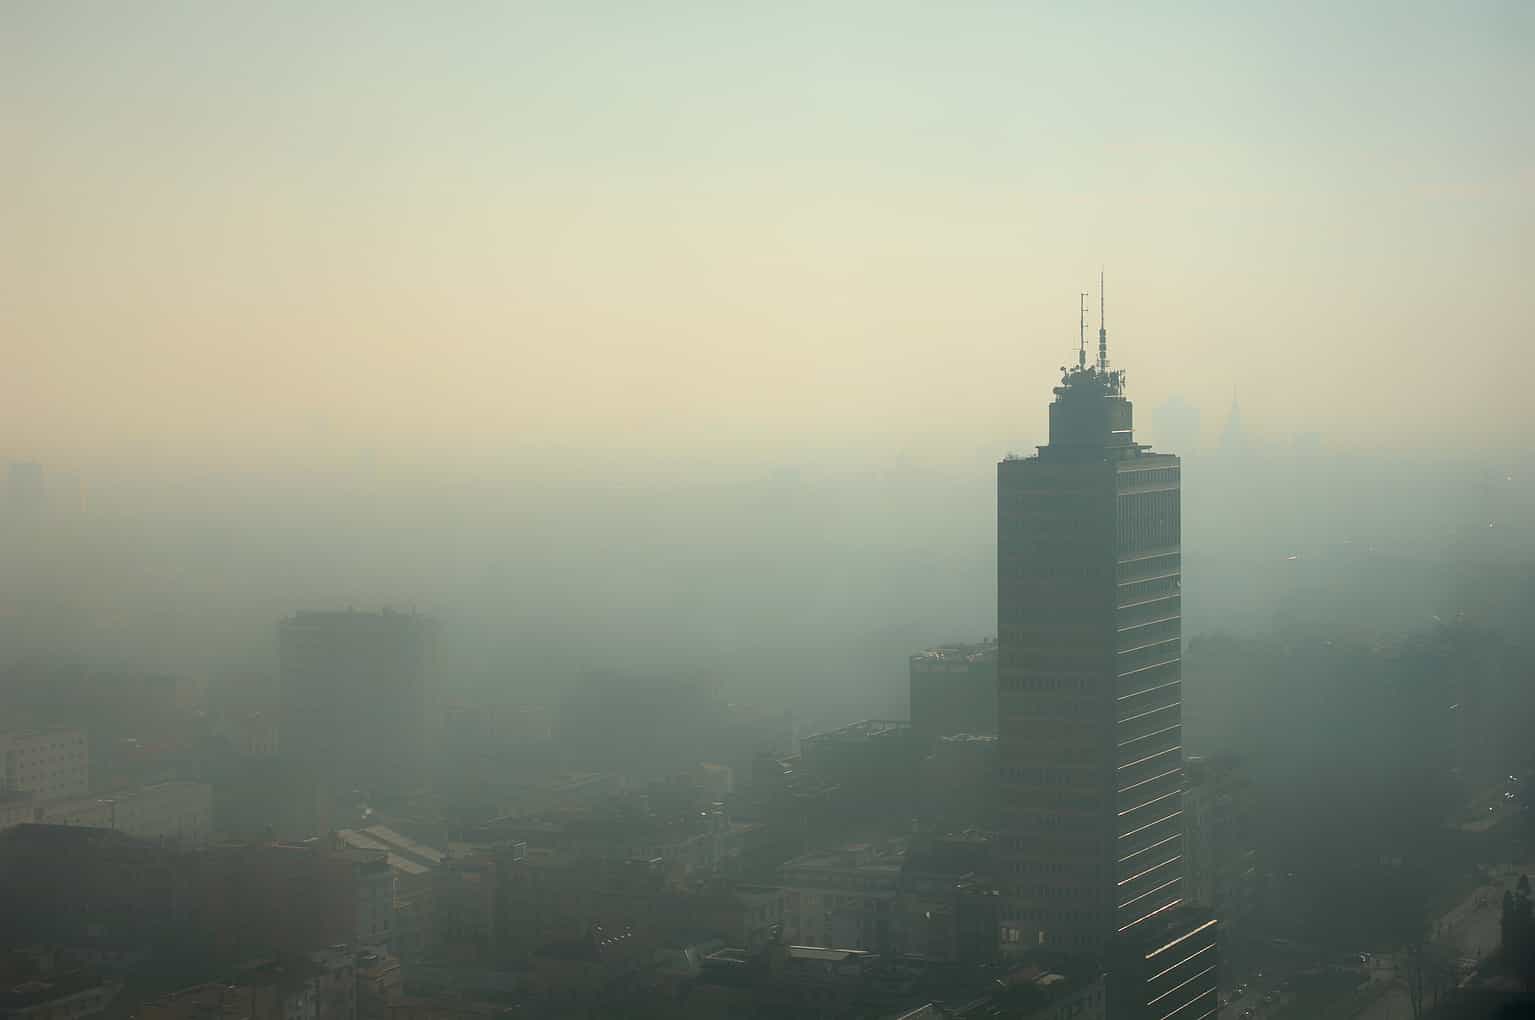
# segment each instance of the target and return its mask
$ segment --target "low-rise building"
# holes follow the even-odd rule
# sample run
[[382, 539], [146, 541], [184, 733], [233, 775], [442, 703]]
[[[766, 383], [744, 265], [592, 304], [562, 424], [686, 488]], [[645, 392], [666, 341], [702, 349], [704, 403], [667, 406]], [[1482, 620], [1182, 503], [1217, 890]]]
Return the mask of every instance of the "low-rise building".
[[113, 814], [111, 802], [94, 797], [80, 797], [34, 803], [33, 820], [37, 824], [112, 829]]
[[664, 872], [673, 881], [703, 878], [720, 870], [730, 858], [739, 855], [747, 826], [734, 823], [721, 809], [692, 812], [686, 817], [659, 817], [650, 813], [614, 814], [591, 814], [555, 819], [497, 819], [481, 827], [475, 834], [478, 839], [505, 843], [520, 842], [530, 847], [550, 850], [573, 860], [600, 862], [659, 861]]
[[125, 789], [106, 796], [90, 796], [45, 800], [33, 797], [27, 821], [41, 824], [112, 829], [144, 841], [191, 848], [205, 845], [212, 835], [212, 790], [206, 783], [168, 781], [147, 786]]
[[169, 781], [115, 793], [102, 799], [111, 811], [108, 826], [133, 837], [153, 842], [162, 842], [190, 848], [205, 845], [210, 838], [212, 829], [212, 789], [208, 784], [184, 781]]
[[501, 854], [495, 850], [462, 848], [451, 853], [433, 873], [436, 935], [439, 945], [460, 956], [485, 956], [493, 951], [499, 940], [498, 908], [501, 897]]
[[339, 830], [336, 835], [339, 844], [353, 849], [383, 853], [393, 876], [392, 890], [394, 930], [388, 944], [397, 953], [408, 958], [425, 952], [435, 941], [435, 873], [444, 861], [444, 852], [411, 839], [386, 826], [375, 825], [366, 828]]
[[886, 953], [896, 946], [899, 926], [897, 904], [903, 856], [865, 844], [842, 849], [803, 855], [784, 863], [779, 869], [779, 881], [784, 890], [784, 938], [791, 944], [840, 947]]
[[1106, 1020], [1120, 1016], [1110, 1010], [1108, 977], [1095, 959], [1088, 957], [1055, 957], [1050, 959], [1022, 962], [998, 980], [987, 995], [947, 1014], [957, 1020], [992, 1020], [1005, 1017], [1009, 1020]]
[[864, 720], [840, 728], [806, 737], [800, 741], [800, 761], [803, 768], [814, 775], [862, 796], [894, 792], [909, 795], [919, 755], [909, 722], [902, 720]]
[[904, 953], [932, 960], [975, 964], [995, 961], [999, 946], [999, 886], [994, 876], [993, 834], [978, 829], [941, 836], [926, 835], [913, 837], [902, 862], [898, 888], [898, 946]]
[[34, 821], [34, 798], [30, 793], [8, 790], [0, 790], [0, 831], [22, 824]]
[[106, 828], [25, 824], [0, 834], [0, 940], [41, 942], [63, 946], [106, 945], [179, 952], [191, 947], [220, 964], [278, 954], [302, 954], [342, 943], [369, 945], [387, 942], [393, 932], [393, 885], [385, 854], [319, 844], [218, 844], [194, 850], [146, 842]]

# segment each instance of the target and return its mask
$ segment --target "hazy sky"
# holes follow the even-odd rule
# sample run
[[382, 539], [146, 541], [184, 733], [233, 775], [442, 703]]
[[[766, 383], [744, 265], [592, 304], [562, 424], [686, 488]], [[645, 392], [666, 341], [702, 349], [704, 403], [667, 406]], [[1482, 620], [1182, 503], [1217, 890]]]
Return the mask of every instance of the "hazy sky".
[[1526, 392], [1535, 298], [1529, 278], [1534, 196], [1535, 7], [1527, 3], [1156, 5], [821, 3], [12, 3], [0, 7], [0, 455], [64, 462], [318, 464], [361, 457], [450, 462], [594, 453], [790, 461], [826, 456], [989, 457], [1040, 438], [1054, 370], [1073, 356], [1078, 296], [1107, 264], [1111, 352], [1143, 414], [1176, 392], [1202, 408], [1213, 432], [1236, 390], [1248, 425], [1276, 436], [1313, 430], [1342, 445], [1524, 444], [1535, 419]]

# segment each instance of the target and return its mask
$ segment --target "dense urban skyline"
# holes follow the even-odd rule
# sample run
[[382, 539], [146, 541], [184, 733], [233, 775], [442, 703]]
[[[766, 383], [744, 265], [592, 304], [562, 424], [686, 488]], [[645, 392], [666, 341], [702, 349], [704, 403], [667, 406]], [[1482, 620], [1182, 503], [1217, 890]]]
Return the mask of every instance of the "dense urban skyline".
[[1535, 1012], [1535, 420], [1523, 392], [1535, 292], [1525, 282], [1535, 224], [1535, 7], [1511, 1], [1120, 10], [839, 0], [831, 4], [212, 4], [19, 0], [0, 9], [0, 191], [9, 199], [0, 245], [0, 694], [0, 1020], [1500, 1020]]

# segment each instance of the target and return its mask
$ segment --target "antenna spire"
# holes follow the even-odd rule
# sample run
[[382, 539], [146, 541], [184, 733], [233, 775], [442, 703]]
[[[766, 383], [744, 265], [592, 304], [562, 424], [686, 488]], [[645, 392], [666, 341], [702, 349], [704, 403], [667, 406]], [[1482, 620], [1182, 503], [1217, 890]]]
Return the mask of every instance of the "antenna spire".
[[1106, 332], [1104, 321], [1104, 274], [1101, 267], [1100, 272], [1100, 327], [1098, 333], [1099, 346], [1098, 357], [1098, 369], [1106, 373], [1108, 366]]
[[1086, 356], [1085, 335], [1087, 308], [1087, 300], [1090, 295], [1086, 292], [1081, 292], [1079, 306], [1079, 370], [1085, 370], [1086, 364]]

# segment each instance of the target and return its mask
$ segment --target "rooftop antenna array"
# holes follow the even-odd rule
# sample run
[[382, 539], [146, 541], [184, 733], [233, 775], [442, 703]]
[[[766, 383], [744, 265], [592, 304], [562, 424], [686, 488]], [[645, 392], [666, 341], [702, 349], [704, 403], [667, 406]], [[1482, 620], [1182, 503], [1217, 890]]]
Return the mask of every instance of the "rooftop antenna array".
[[1085, 370], [1086, 362], [1085, 329], [1087, 310], [1087, 301], [1090, 295], [1086, 292], [1080, 292], [1079, 339], [1079, 370]]
[[1106, 372], [1108, 368], [1106, 333], [1104, 322], [1104, 273], [1100, 268], [1100, 327], [1098, 333], [1099, 348], [1098, 353], [1098, 368], [1100, 372]]

